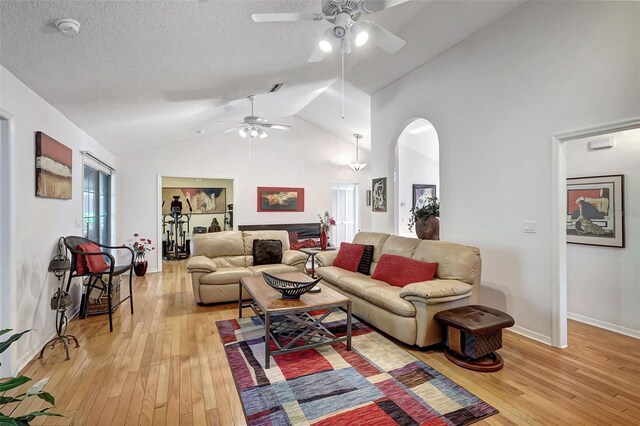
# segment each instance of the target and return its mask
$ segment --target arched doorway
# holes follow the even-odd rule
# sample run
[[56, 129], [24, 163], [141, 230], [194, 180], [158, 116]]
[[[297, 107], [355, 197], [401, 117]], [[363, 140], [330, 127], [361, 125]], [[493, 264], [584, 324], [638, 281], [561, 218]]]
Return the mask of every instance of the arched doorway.
[[416, 199], [432, 194], [440, 198], [440, 172], [439, 141], [437, 133], [432, 123], [423, 118], [417, 118], [410, 122], [404, 129], [398, 138], [396, 149], [396, 213], [395, 228], [398, 235], [409, 237], [415, 237], [415, 227], [411, 232], [408, 228], [410, 216], [410, 210], [414, 205]]

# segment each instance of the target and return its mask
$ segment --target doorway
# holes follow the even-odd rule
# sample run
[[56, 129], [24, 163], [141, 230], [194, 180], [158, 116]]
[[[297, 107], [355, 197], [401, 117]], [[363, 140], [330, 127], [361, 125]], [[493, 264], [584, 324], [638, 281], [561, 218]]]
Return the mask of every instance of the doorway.
[[427, 120], [423, 118], [417, 118], [410, 122], [403, 130], [398, 138], [396, 148], [396, 204], [395, 231], [397, 235], [416, 238], [415, 229], [410, 230], [409, 226], [412, 208], [416, 207], [420, 208], [429, 197], [440, 197], [440, 163], [438, 135], [433, 125]]
[[[569, 279], [580, 280], [580, 272], [576, 268], [576, 263], [580, 259], [579, 265], [591, 265], [588, 259], [595, 251], [599, 260], [612, 255], [615, 259], [636, 250], [629, 246], [631, 240], [636, 244], [640, 239], [637, 210], [630, 198], [636, 195], [640, 176], [640, 165], [637, 161], [640, 155], [626, 152], [633, 144], [621, 143], [616, 147], [615, 136], [635, 129], [636, 134], [640, 139], [640, 118], [557, 135], [552, 138], [553, 147], [552, 176], [553, 187], [552, 208], [552, 266], [553, 270], [552, 291], [552, 345], [561, 348], [567, 347], [567, 320], [570, 306], [573, 311], [582, 309], [579, 304], [595, 306], [602, 310], [606, 289], [600, 286], [595, 294], [600, 296], [598, 301], [574, 300], [569, 304], [569, 292]], [[567, 236], [570, 225], [574, 226], [575, 219], [571, 218], [567, 185], [567, 178], [612, 175], [625, 174], [623, 193], [625, 207], [613, 214], [623, 218], [627, 244], [624, 248], [567, 244]], [[609, 274], [606, 281], [615, 281], [617, 294], [613, 311], [605, 315], [625, 321], [629, 316], [626, 306], [627, 302], [634, 303], [640, 295], [630, 293], [633, 289], [624, 290], [624, 284]], [[574, 319], [614, 331], [639, 337], [640, 324], [637, 323], [637, 307], [634, 307], [635, 330], [606, 321], [598, 320], [573, 312], [570, 314]], [[594, 150], [590, 147], [589, 142], [602, 140], [614, 137], [614, 146], [610, 149]], [[587, 169], [581, 169], [580, 158], [599, 156], [600, 160]], [[640, 275], [640, 269], [635, 261], [630, 266], [627, 262], [626, 267], [635, 268], [635, 283]], [[606, 223], [596, 220], [595, 225], [607, 227]], [[621, 159], [616, 160], [611, 157], [619, 154]], [[589, 176], [575, 176], [582, 173]], [[640, 144], [640, 140], [636, 140], [635, 145]]]
[[191, 254], [191, 235], [201, 233], [228, 231], [234, 229], [234, 179], [223, 178], [158, 176], [158, 212], [157, 239], [162, 245], [158, 247], [157, 256], [157, 271], [162, 271], [163, 260], [170, 261], [188, 258]]
[[336, 226], [331, 229], [330, 241], [334, 246], [338, 246], [343, 242], [352, 242], [355, 235], [359, 231], [358, 184], [354, 183], [340, 183], [332, 185], [332, 215], [336, 222]]

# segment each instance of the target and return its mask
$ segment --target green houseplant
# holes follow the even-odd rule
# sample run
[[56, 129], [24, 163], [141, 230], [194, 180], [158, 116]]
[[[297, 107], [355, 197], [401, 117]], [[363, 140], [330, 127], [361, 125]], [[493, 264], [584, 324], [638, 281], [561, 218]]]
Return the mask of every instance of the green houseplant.
[[[50, 416], [63, 417], [59, 414], [47, 412], [50, 408], [19, 415], [14, 417], [13, 414], [23, 401], [33, 396], [37, 397], [52, 405], [56, 402], [52, 395], [42, 390], [48, 381], [48, 378], [38, 381], [24, 393], [13, 396], [6, 396], [6, 393], [11, 390], [17, 388], [30, 381], [31, 379], [25, 376], [19, 376], [0, 381], [0, 426], [20, 426], [29, 425], [32, 420], [39, 416]], [[8, 349], [12, 343], [16, 341], [31, 330], [27, 330], [22, 332], [11, 335], [7, 340], [0, 342], [0, 354]], [[11, 329], [0, 330], [0, 336], [9, 333]]]
[[417, 209], [415, 207], [410, 209], [410, 216], [408, 228], [412, 232], [414, 225], [416, 228], [416, 233], [419, 239], [439, 240], [439, 199], [435, 197], [430, 197], [425, 205]]

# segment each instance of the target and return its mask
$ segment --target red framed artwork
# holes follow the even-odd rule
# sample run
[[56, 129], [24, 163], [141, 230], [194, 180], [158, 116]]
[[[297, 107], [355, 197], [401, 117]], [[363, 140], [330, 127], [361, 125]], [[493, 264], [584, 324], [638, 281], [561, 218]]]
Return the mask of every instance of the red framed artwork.
[[257, 212], [304, 212], [304, 188], [276, 187], [257, 187]]

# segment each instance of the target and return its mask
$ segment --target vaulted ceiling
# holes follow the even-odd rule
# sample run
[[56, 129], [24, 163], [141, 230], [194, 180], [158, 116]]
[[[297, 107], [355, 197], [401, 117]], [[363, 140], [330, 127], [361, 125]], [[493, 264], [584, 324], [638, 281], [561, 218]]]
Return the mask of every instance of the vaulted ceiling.
[[[213, 134], [229, 127], [214, 121], [240, 120], [251, 111], [249, 101], [236, 99], [256, 93], [256, 114], [274, 120], [295, 114], [346, 139], [355, 131], [365, 133], [368, 126], [363, 108], [368, 108], [368, 96], [517, 7], [521, 2], [487, 1], [411, 1], [373, 15], [371, 20], [405, 38], [407, 45], [393, 56], [370, 45], [346, 57], [347, 79], [353, 86], [353, 95], [347, 106], [356, 112], [347, 120], [340, 120], [340, 105], [334, 84], [340, 69], [339, 55], [334, 55], [321, 63], [307, 64], [306, 59], [329, 24], [325, 22], [253, 23], [249, 15], [254, 12], [315, 12], [320, 10], [320, 0], [196, 1], [1, 1], [0, 6], [0, 63], [79, 126], [115, 153], [122, 153], [190, 138], [199, 128]], [[65, 37], [52, 24], [60, 17], [73, 17], [81, 22], [80, 34]], [[277, 93], [265, 94], [270, 85], [283, 81], [287, 85]]]

